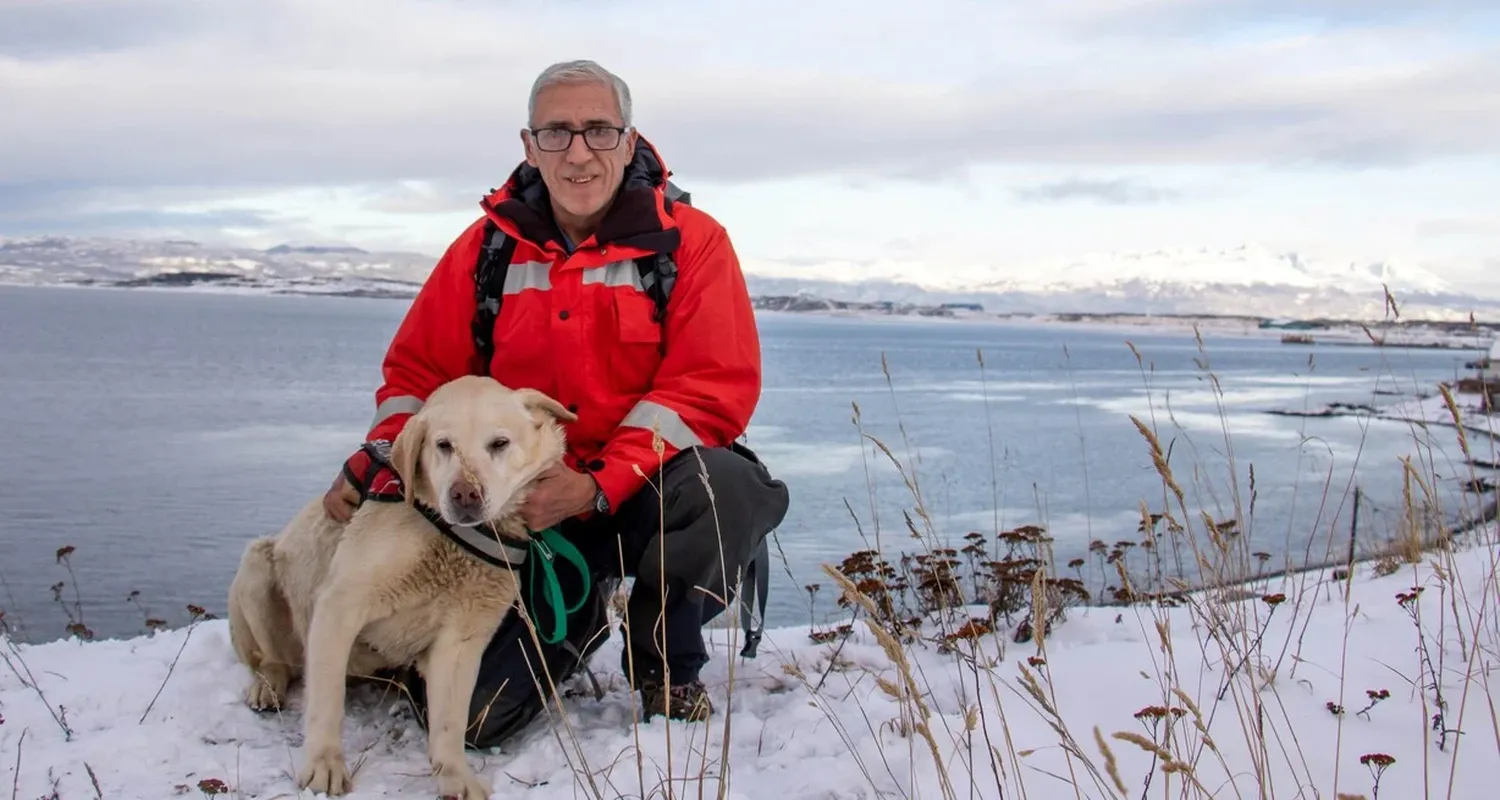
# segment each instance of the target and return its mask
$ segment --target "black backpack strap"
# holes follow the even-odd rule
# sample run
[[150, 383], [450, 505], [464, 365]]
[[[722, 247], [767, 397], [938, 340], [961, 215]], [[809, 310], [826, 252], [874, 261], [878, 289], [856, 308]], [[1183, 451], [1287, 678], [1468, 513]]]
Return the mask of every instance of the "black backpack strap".
[[476, 352], [474, 374], [487, 375], [494, 351], [494, 327], [499, 315], [508, 268], [517, 242], [497, 227], [492, 220], [486, 220], [483, 246], [475, 267], [475, 290], [476, 310], [471, 325]]
[[[659, 253], [654, 255], [646, 256], [634, 259], [644, 289], [654, 302], [656, 309], [654, 318], [657, 323], [664, 323], [668, 302], [674, 288], [678, 273], [677, 265], [673, 253]], [[665, 206], [670, 215], [673, 204], [680, 202], [692, 206], [691, 195], [667, 179], [664, 194]]]
[[660, 253], [634, 259], [645, 292], [653, 301], [656, 307], [654, 318], [659, 324], [665, 320], [667, 306], [676, 281], [678, 272], [675, 260], [671, 253]]
[[664, 196], [666, 209], [669, 214], [672, 212], [672, 207], [677, 201], [692, 206], [691, 193], [683, 190], [671, 181], [667, 179], [664, 191]]
[[[745, 643], [739, 655], [744, 658], [756, 658], [765, 626], [771, 568], [768, 541], [777, 534], [774, 528], [763, 536], [747, 562], [738, 598], [740, 622], [745, 634]], [[742, 442], [735, 440], [728, 445], [730, 449], [756, 464], [762, 464], [758, 454]], [[758, 605], [758, 621], [752, 609]]]
[[773, 534], [769, 534], [760, 541], [751, 561], [750, 572], [743, 586], [747, 590], [750, 586], [750, 577], [754, 582], [754, 597], [759, 608], [759, 624], [757, 625], [751, 609], [751, 597], [741, 597], [739, 601], [740, 619], [745, 636], [745, 643], [739, 655], [744, 658], [755, 658], [762, 638], [765, 622], [769, 586], [770, 560], [766, 539]]

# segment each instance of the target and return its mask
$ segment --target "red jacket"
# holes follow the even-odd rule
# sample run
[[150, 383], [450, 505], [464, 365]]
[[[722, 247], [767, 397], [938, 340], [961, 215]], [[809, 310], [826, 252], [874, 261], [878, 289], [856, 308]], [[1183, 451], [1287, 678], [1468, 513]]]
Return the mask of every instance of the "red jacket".
[[[480, 202], [486, 216], [516, 241], [494, 337], [490, 374], [506, 386], [542, 390], [577, 413], [578, 421], [567, 426], [570, 466], [591, 472], [614, 509], [643, 486], [647, 477], [680, 450], [691, 445], [725, 446], [744, 432], [761, 395], [761, 367], [758, 334], [746, 283], [724, 227], [704, 212], [680, 202], [668, 206], [663, 194], [668, 172], [654, 148], [641, 138], [617, 198], [596, 233], [568, 254], [561, 243], [538, 171], [522, 162], [502, 187]], [[470, 328], [475, 309], [474, 269], [482, 247], [483, 217], [452, 242], [413, 301], [385, 355], [375, 421], [367, 438], [392, 440], [434, 388], [469, 371], [476, 352]], [[640, 288], [633, 257], [673, 251], [679, 272], [663, 324], [653, 320], [654, 303]], [[665, 450], [659, 457], [653, 448], [653, 428], [662, 437]]]

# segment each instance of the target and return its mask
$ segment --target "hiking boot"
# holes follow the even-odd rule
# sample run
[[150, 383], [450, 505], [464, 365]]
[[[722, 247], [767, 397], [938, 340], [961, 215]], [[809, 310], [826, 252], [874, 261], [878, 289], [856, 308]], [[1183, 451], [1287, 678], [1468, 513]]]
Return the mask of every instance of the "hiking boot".
[[668, 719], [693, 722], [707, 721], [713, 710], [706, 688], [700, 680], [694, 680], [684, 684], [673, 683], [669, 691], [664, 683], [653, 681], [646, 682], [640, 688], [644, 713], [644, 721], [650, 721], [656, 714], [664, 714]]

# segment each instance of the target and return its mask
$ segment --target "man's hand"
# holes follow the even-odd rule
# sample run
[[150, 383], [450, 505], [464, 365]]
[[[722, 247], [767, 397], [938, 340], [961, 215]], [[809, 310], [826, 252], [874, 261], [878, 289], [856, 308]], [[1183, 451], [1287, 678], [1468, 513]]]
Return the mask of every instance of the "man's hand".
[[534, 479], [531, 492], [519, 511], [531, 531], [540, 531], [553, 526], [566, 519], [594, 509], [593, 500], [598, 487], [592, 476], [571, 470], [559, 462]]
[[350, 520], [360, 501], [360, 494], [345, 478], [341, 471], [323, 497], [323, 507], [330, 516], [341, 523], [346, 523]]

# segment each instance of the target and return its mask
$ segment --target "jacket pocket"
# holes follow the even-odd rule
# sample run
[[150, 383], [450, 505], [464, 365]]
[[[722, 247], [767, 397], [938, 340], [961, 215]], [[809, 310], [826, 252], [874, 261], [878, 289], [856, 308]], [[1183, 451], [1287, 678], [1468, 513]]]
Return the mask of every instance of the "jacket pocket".
[[611, 382], [622, 391], [643, 394], [649, 390], [662, 361], [664, 343], [660, 324], [653, 317], [655, 305], [647, 295], [617, 290], [613, 296], [614, 323], [611, 331], [614, 341], [609, 344]]
[[662, 342], [661, 325], [654, 318], [655, 304], [646, 294], [623, 291], [615, 291], [614, 295], [615, 331], [617, 339], [621, 342], [634, 345], [651, 345], [659, 348]]

